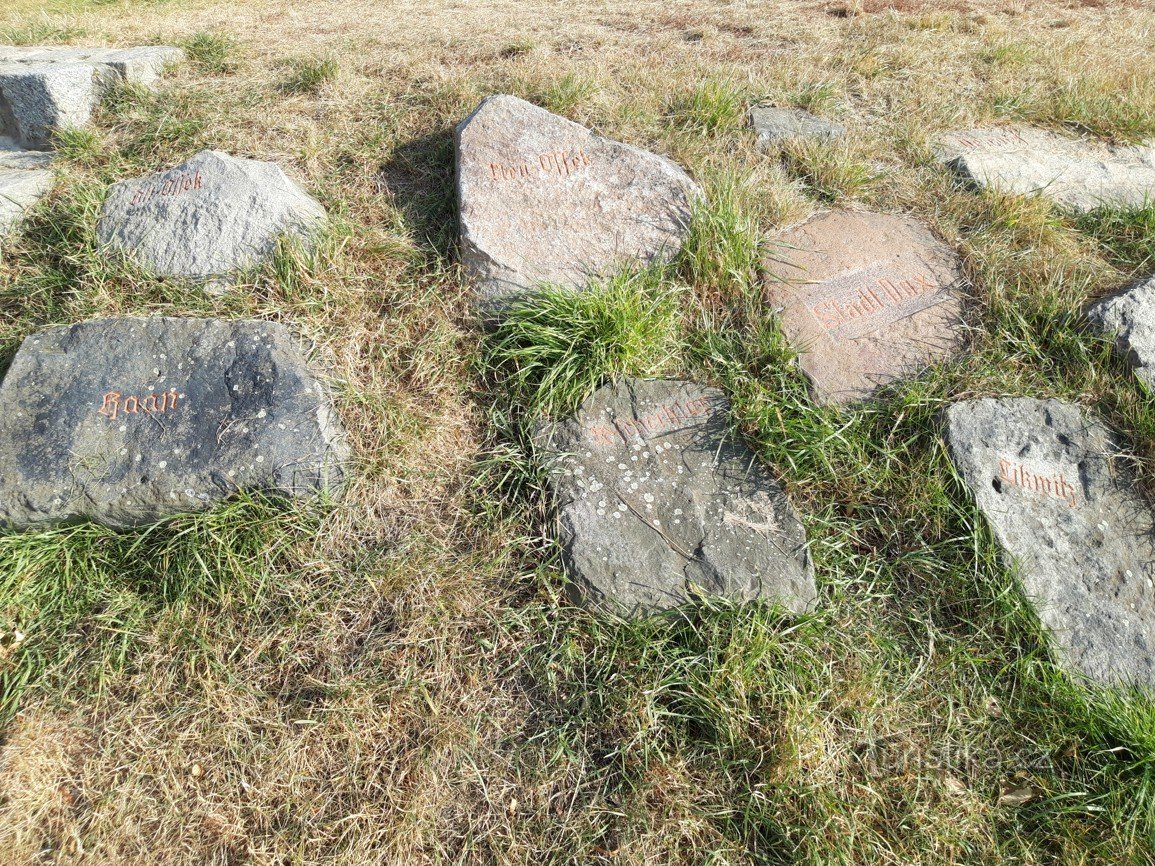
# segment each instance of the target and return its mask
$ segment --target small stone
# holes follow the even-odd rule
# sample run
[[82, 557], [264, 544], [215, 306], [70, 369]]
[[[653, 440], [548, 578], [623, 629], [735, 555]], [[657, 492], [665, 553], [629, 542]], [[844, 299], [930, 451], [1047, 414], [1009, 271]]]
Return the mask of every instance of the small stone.
[[0, 386], [0, 400], [7, 410], [0, 418], [0, 525], [17, 530], [89, 519], [118, 528], [146, 524], [177, 513], [204, 509], [239, 490], [267, 491], [297, 498], [340, 488], [346, 451], [343, 433], [324, 387], [309, 370], [297, 344], [282, 325], [276, 323], [155, 317], [102, 319], [43, 331], [25, 339]]
[[51, 172], [43, 170], [12, 170], [0, 167], [0, 235], [4, 234], [15, 226], [27, 210], [43, 197], [50, 190], [53, 180]]
[[1114, 337], [1117, 350], [1133, 367], [1137, 376], [1150, 387], [1155, 389], [1155, 277], [1134, 286], [1123, 293], [1101, 300], [1087, 308], [1087, 318], [1105, 333]]
[[1024, 126], [1007, 126], [978, 129], [944, 135], [937, 149], [938, 158], [976, 185], [1018, 195], [1040, 194], [1073, 211], [1084, 212], [1105, 206], [1142, 207], [1155, 198], [1155, 146], [1110, 146], [1085, 139], [1071, 138], [1047, 130]]
[[35, 169], [46, 168], [52, 161], [54, 157], [51, 153], [39, 150], [29, 150], [22, 147], [12, 138], [0, 135], [0, 169]]
[[779, 308], [784, 332], [799, 354], [799, 365], [809, 381], [815, 399], [822, 404], [841, 404], [865, 398], [881, 387], [919, 374], [926, 366], [949, 359], [963, 347], [963, 277], [960, 258], [923, 225], [910, 217], [834, 210], [776, 235], [764, 265], [766, 291], [770, 302]]
[[1076, 406], [1058, 401], [1023, 398], [965, 400], [947, 409], [947, 440], [951, 458], [984, 513], [1044, 626], [1050, 631], [1064, 665], [1097, 681], [1114, 684], [1131, 683], [1147, 686], [1155, 684], [1155, 526], [1149, 506], [1137, 492], [1109, 431]]
[[96, 230], [101, 245], [120, 251], [154, 275], [225, 284], [239, 271], [257, 265], [273, 256], [279, 236], [293, 236], [308, 246], [327, 217], [324, 209], [274, 163], [234, 157], [218, 151], [206, 150], [166, 172], [113, 184], [103, 206]]
[[462, 264], [477, 286], [480, 310], [497, 312], [523, 292], [546, 283], [581, 290], [594, 278], [608, 276], [626, 266], [668, 260], [679, 251], [690, 221], [692, 202], [701, 192], [684, 171], [668, 159], [594, 134], [584, 127], [513, 96], [497, 95], [487, 98], [456, 130], [457, 180]]
[[[560, 537], [566, 570], [586, 605], [622, 615], [644, 615], [690, 602], [699, 592], [740, 600], [769, 599], [797, 613], [813, 608], [817, 595], [804, 527], [779, 485], [751, 451], [729, 433], [728, 404], [720, 391], [689, 382], [626, 379], [603, 387], [586, 400], [574, 417], [542, 428], [537, 439], [556, 498]], [[631, 483], [617, 466], [640, 454]]]
[[831, 140], [844, 137], [846, 130], [843, 125], [820, 117], [802, 109], [756, 106], [750, 110], [750, 121], [757, 137], [758, 143], [765, 149], [785, 141], [796, 139], [820, 139]]

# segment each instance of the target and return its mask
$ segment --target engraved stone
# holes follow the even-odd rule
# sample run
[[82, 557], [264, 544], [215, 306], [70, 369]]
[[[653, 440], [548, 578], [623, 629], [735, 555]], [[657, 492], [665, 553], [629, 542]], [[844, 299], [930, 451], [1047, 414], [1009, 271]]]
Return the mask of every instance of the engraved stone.
[[764, 263], [767, 298], [780, 310], [783, 330], [799, 354], [799, 365], [809, 380], [816, 400], [827, 405], [864, 399], [879, 387], [920, 373], [927, 365], [950, 358], [962, 347], [962, 272], [959, 257], [915, 219], [885, 214], [832, 211], [778, 234]]
[[582, 290], [591, 278], [608, 275], [625, 266], [668, 259], [678, 252], [690, 220], [692, 202], [701, 192], [681, 168], [663, 157], [598, 136], [586, 128], [515, 97], [500, 95], [489, 97], [456, 129], [457, 179], [462, 263], [477, 286], [480, 310], [497, 312], [525, 290], [548, 283]]
[[840, 138], [845, 134], [845, 127], [835, 122], [822, 118], [802, 109], [764, 106], [756, 106], [750, 110], [750, 121], [760, 145], [765, 148], [793, 139], [825, 139], [830, 140]]
[[34, 204], [48, 192], [52, 184], [52, 176], [49, 171], [25, 169], [6, 169], [0, 160], [0, 235], [4, 234], [18, 222], [26, 210]]
[[239, 490], [259, 490], [295, 497], [339, 489], [346, 447], [340, 425], [323, 386], [308, 369], [301, 351], [284, 326], [275, 323], [154, 317], [105, 319], [49, 329], [25, 338], [0, 388], [0, 526], [23, 528], [89, 519], [117, 527], [145, 524], [176, 513], [204, 509]]
[[218, 151], [205, 150], [169, 171], [112, 185], [96, 225], [99, 242], [111, 250], [119, 250], [152, 274], [222, 284], [241, 270], [255, 266], [274, 255], [279, 237], [290, 236], [308, 246], [327, 217], [323, 207], [273, 163], [234, 157]]
[[1019, 195], [1040, 194], [1071, 210], [1083, 212], [1103, 206], [1142, 207], [1155, 198], [1155, 147], [1149, 144], [1141, 146], [1110, 146], [1089, 140], [1069, 137], [1042, 129], [1023, 126], [984, 128], [944, 135], [937, 149], [938, 158], [977, 185]]
[[753, 453], [729, 432], [727, 402], [720, 391], [689, 382], [626, 380], [600, 388], [567, 420], [544, 426], [537, 437], [556, 497], [564, 564], [580, 598], [590, 606], [624, 615], [648, 614], [686, 603], [698, 592], [741, 600], [765, 598], [796, 612], [812, 608], [817, 593], [803, 525], [779, 485]]
[[1050, 634], [1065, 665], [1099, 682], [1155, 684], [1155, 526], [1149, 506], [1137, 492], [1109, 431], [1078, 407], [1055, 400], [1006, 398], [965, 401], [947, 409], [947, 433], [950, 455], [1007, 554], [1023, 588]]
[[1131, 363], [1137, 376], [1151, 388], [1155, 390], [1155, 277], [1134, 286], [1122, 293], [1102, 300], [1090, 306], [1087, 311], [1088, 319], [1107, 334], [1114, 337], [1118, 352]]
[[119, 80], [149, 86], [153, 85], [165, 67], [183, 59], [183, 50], [170, 46], [147, 46], [124, 49], [0, 47], [0, 136], [9, 136], [27, 148], [47, 148], [56, 130], [84, 126], [109, 86]]

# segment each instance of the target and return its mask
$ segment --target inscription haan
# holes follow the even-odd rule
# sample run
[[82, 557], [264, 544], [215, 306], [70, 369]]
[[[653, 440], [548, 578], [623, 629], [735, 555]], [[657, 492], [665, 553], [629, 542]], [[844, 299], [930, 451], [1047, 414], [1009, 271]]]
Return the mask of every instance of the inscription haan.
[[175, 388], [161, 394], [151, 393], [144, 397], [132, 396], [124, 397], [121, 392], [111, 391], [103, 395], [103, 401], [98, 413], [114, 421], [122, 414], [161, 414], [175, 410], [181, 396]]

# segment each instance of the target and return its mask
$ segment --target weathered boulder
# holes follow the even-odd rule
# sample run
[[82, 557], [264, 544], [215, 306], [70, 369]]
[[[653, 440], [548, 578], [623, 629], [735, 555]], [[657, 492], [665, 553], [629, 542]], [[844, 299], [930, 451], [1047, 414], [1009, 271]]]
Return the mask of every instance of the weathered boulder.
[[602, 387], [584, 402], [574, 417], [542, 428], [538, 449], [546, 461], [556, 498], [565, 568], [587, 605], [624, 615], [646, 614], [671, 608], [692, 599], [696, 591], [743, 600], [766, 598], [797, 612], [812, 608], [817, 596], [804, 527], [779, 485], [751, 451], [728, 432], [728, 404], [721, 392], [691, 382], [626, 380]]
[[0, 169], [35, 169], [47, 167], [53, 160], [53, 153], [39, 150], [28, 150], [18, 145], [15, 140], [8, 137], [0, 137]]
[[1083, 212], [1103, 206], [1140, 207], [1155, 199], [1155, 146], [1110, 146], [1084, 139], [1072, 138], [1042, 129], [1024, 126], [1007, 126], [978, 129], [948, 134], [940, 140], [937, 150], [938, 158], [978, 186], [1018, 195], [1040, 194], [1071, 210]]
[[172, 169], [154, 175], [113, 184], [103, 205], [97, 227], [98, 241], [111, 251], [118, 251], [155, 275], [222, 283], [241, 270], [258, 265], [274, 254], [279, 237], [291, 236], [308, 246], [326, 218], [325, 209], [273, 163], [234, 157], [218, 151], [205, 150]]
[[27, 210], [44, 196], [50, 190], [53, 180], [51, 172], [43, 170], [3, 168], [3, 162], [0, 158], [0, 235], [4, 234], [16, 224]]
[[49, 146], [54, 132], [60, 129], [84, 126], [109, 86], [119, 80], [151, 86], [167, 65], [178, 62], [183, 58], [183, 51], [171, 46], [143, 46], [129, 49], [50, 48], [0, 47], [0, 135], [11, 136], [25, 147], [44, 148]]
[[834, 210], [774, 236], [763, 266], [768, 300], [779, 309], [784, 332], [798, 353], [798, 363], [810, 382], [814, 399], [827, 405], [864, 399], [883, 386], [918, 374], [930, 364], [948, 359], [963, 348], [963, 278], [960, 258], [923, 225], [910, 217]]
[[764, 149], [786, 141], [798, 139], [820, 139], [831, 140], [844, 137], [846, 130], [843, 125], [815, 115], [802, 109], [765, 106], [755, 106], [750, 111], [750, 123], [755, 132], [758, 142]]
[[1134, 286], [1122, 293], [1102, 300], [1087, 308], [1087, 318], [1105, 333], [1114, 337], [1118, 351], [1131, 363], [1137, 376], [1155, 390], [1155, 277]]
[[1015, 568], [1023, 588], [1053, 639], [1064, 664], [1100, 682], [1155, 684], [1155, 526], [1149, 506], [1135, 490], [1109, 431], [1075, 406], [1052, 400], [1008, 398], [965, 401], [947, 410], [947, 437], [950, 455]]
[[626, 266], [669, 259], [679, 251], [690, 220], [693, 201], [701, 192], [684, 171], [666, 158], [597, 135], [586, 128], [515, 97], [502, 95], [488, 97], [455, 131], [461, 260], [477, 287], [480, 310], [497, 312], [524, 291], [546, 283], [582, 290], [592, 277], [606, 276]]
[[179, 512], [203, 509], [239, 490], [267, 491], [296, 497], [339, 488], [347, 446], [324, 387], [308, 369], [300, 349], [281, 324], [258, 321], [230, 321], [156, 317], [103, 319], [48, 330], [26, 337], [0, 387], [0, 401], [8, 408], [0, 418], [0, 526], [23, 528], [89, 519], [117, 527], [145, 524]]

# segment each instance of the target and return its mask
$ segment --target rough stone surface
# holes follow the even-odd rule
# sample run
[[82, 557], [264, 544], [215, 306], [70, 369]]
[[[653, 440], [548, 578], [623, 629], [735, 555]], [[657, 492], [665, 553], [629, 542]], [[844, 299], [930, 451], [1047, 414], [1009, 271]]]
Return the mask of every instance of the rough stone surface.
[[764, 148], [792, 139], [836, 139], [842, 137], [846, 131], [843, 125], [817, 116], [803, 109], [756, 106], [750, 110], [750, 121], [759, 142]]
[[784, 331], [799, 355], [799, 365], [811, 383], [814, 399], [827, 404], [844, 403], [868, 397], [877, 388], [919, 373], [929, 364], [947, 359], [963, 347], [961, 262], [955, 253], [915, 219], [885, 214], [832, 211], [778, 234], [764, 263], [765, 283], [769, 301], [779, 308]]
[[0, 47], [0, 135], [11, 136], [25, 147], [44, 148], [49, 146], [53, 132], [61, 128], [84, 126], [109, 85], [120, 80], [151, 87], [167, 65], [178, 62], [183, 58], [183, 50], [170, 46], [143, 46], [121, 49]]
[[545, 428], [538, 436], [557, 498], [560, 537], [567, 571], [588, 605], [620, 614], [645, 614], [671, 608], [693, 598], [692, 585], [710, 594], [745, 600], [760, 598], [773, 600], [796, 612], [812, 608], [817, 596], [804, 528], [780, 487], [753, 454], [727, 432], [728, 405], [721, 392], [691, 382], [626, 380], [602, 387], [585, 402], [574, 417]]
[[19, 528], [89, 519], [118, 527], [145, 524], [175, 513], [205, 508], [238, 490], [263, 490], [295, 496], [336, 489], [342, 479], [343, 436], [324, 389], [309, 371], [296, 344], [282, 325], [264, 322], [157, 318], [106, 319], [53, 328], [26, 338], [0, 386], [0, 401], [6, 408], [0, 419], [0, 525]]
[[1118, 351], [1131, 363], [1137, 376], [1155, 390], [1155, 277], [1134, 286], [1122, 293], [1095, 303], [1088, 308], [1087, 315], [1089, 320], [1100, 327], [1102, 331], [1114, 337]]
[[679, 251], [699, 189], [681, 168], [663, 157], [596, 135], [586, 128], [515, 97], [500, 95], [489, 97], [456, 129], [457, 177], [462, 262], [477, 286], [480, 309], [497, 311], [520, 293], [544, 283], [582, 289], [591, 278], [608, 275], [626, 265], [667, 259]]
[[11, 138], [0, 136], [0, 169], [34, 169], [47, 167], [53, 161], [53, 153], [37, 150], [29, 150], [22, 147]]
[[239, 158], [217, 151], [203, 151], [175, 168], [146, 177], [113, 184], [102, 208], [97, 230], [100, 243], [111, 249], [121, 251], [140, 266], [157, 275], [207, 281], [226, 281], [230, 275], [268, 259], [275, 251], [279, 236], [294, 236], [307, 245], [326, 217], [324, 209], [274, 163]]
[[0, 235], [4, 234], [18, 222], [26, 210], [34, 204], [48, 192], [52, 184], [52, 176], [50, 172], [43, 170], [6, 169], [0, 160]]
[[1016, 569], [1022, 586], [1051, 634], [1065, 665], [1100, 682], [1155, 684], [1155, 530], [1150, 509], [1133, 488], [1125, 467], [1116, 458], [1116, 447], [1108, 430], [1074, 406], [1053, 400], [1010, 398], [973, 400], [953, 405], [947, 412], [947, 436], [951, 456]]
[[937, 150], [939, 159], [979, 186], [1019, 195], [1041, 194], [1072, 210], [1083, 212], [1103, 206], [1139, 207], [1155, 198], [1155, 146], [1109, 146], [1083, 139], [1070, 138], [1045, 130], [1022, 126], [977, 129], [949, 134], [942, 139]]

